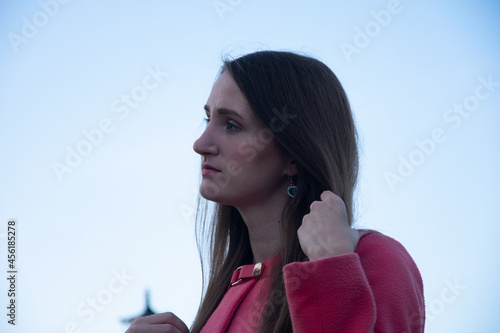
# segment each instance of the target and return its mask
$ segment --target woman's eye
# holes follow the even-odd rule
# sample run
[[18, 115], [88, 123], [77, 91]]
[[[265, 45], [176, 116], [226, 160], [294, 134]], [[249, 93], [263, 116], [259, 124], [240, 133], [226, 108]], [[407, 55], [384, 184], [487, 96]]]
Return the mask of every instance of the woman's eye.
[[234, 131], [239, 130], [239, 127], [236, 125], [230, 122], [227, 122], [226, 125], [226, 129], [229, 131]]
[[204, 118], [203, 120], [208, 126], [209, 121], [210, 123], [210, 118], [206, 117], [208, 118]]

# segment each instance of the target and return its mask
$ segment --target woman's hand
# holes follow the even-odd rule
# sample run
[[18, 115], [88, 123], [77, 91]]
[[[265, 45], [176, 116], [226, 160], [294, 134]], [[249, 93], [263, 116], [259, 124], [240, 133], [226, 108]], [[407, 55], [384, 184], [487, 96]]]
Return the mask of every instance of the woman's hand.
[[140, 317], [134, 320], [132, 324], [126, 332], [127, 333], [190, 333], [188, 328], [183, 321], [172, 313], [168, 312], [144, 317]]
[[310, 213], [304, 216], [301, 227], [298, 230], [298, 236], [301, 247], [303, 251], [310, 260], [313, 260], [330, 257], [337, 255], [354, 252], [359, 238], [359, 232], [349, 227], [345, 205], [341, 198], [330, 191], [325, 191], [320, 195], [321, 201], [314, 201], [310, 206]]

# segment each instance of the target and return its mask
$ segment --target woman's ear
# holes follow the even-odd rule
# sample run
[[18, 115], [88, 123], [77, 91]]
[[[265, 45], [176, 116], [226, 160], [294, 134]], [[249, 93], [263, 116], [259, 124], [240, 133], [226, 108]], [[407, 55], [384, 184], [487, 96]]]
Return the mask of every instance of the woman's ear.
[[297, 166], [294, 160], [292, 159], [290, 159], [287, 163], [285, 169], [285, 174], [289, 177], [295, 176], [297, 173]]

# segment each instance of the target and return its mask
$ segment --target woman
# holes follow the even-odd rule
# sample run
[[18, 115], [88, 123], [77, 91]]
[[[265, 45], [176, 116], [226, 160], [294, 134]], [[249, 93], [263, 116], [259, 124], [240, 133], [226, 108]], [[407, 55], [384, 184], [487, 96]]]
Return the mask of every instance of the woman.
[[[207, 128], [194, 145], [194, 150], [202, 156], [201, 197], [216, 203], [210, 222], [205, 222], [207, 210], [202, 208], [200, 234], [209, 237], [209, 260], [208, 285], [190, 332], [424, 332], [424, 308], [422, 279], [415, 264], [403, 246], [393, 239], [376, 232], [353, 229], [353, 196], [358, 170], [358, 157], [355, 126], [346, 94], [333, 72], [318, 60], [288, 52], [265, 51], [253, 53], [225, 63], [206, 104]], [[127, 332], [189, 332], [187, 326], [171, 312], [138, 319]], [[199, 241], [200, 254], [204, 251]]]

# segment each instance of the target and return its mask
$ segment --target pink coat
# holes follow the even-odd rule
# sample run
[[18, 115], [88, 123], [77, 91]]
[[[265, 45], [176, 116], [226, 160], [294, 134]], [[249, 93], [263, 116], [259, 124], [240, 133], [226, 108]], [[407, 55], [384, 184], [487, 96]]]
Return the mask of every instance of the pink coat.
[[[294, 332], [320, 333], [324, 332], [357, 333], [379, 332], [384, 333], [420, 333], [424, 331], [425, 314], [422, 279], [416, 265], [404, 247], [397, 241], [378, 232], [360, 231], [361, 237], [354, 253], [347, 254], [306, 262], [296, 262], [286, 265], [283, 269], [286, 292]], [[254, 265], [246, 265], [240, 270], [234, 272], [232, 282], [239, 282], [229, 287], [224, 297], [202, 330], [203, 333], [234, 332], [256, 332], [261, 316], [271, 314], [265, 312], [267, 286], [269, 281], [269, 270], [274, 258], [263, 262], [260, 269]], [[279, 301], [281, 295], [276, 291], [275, 303]]]

